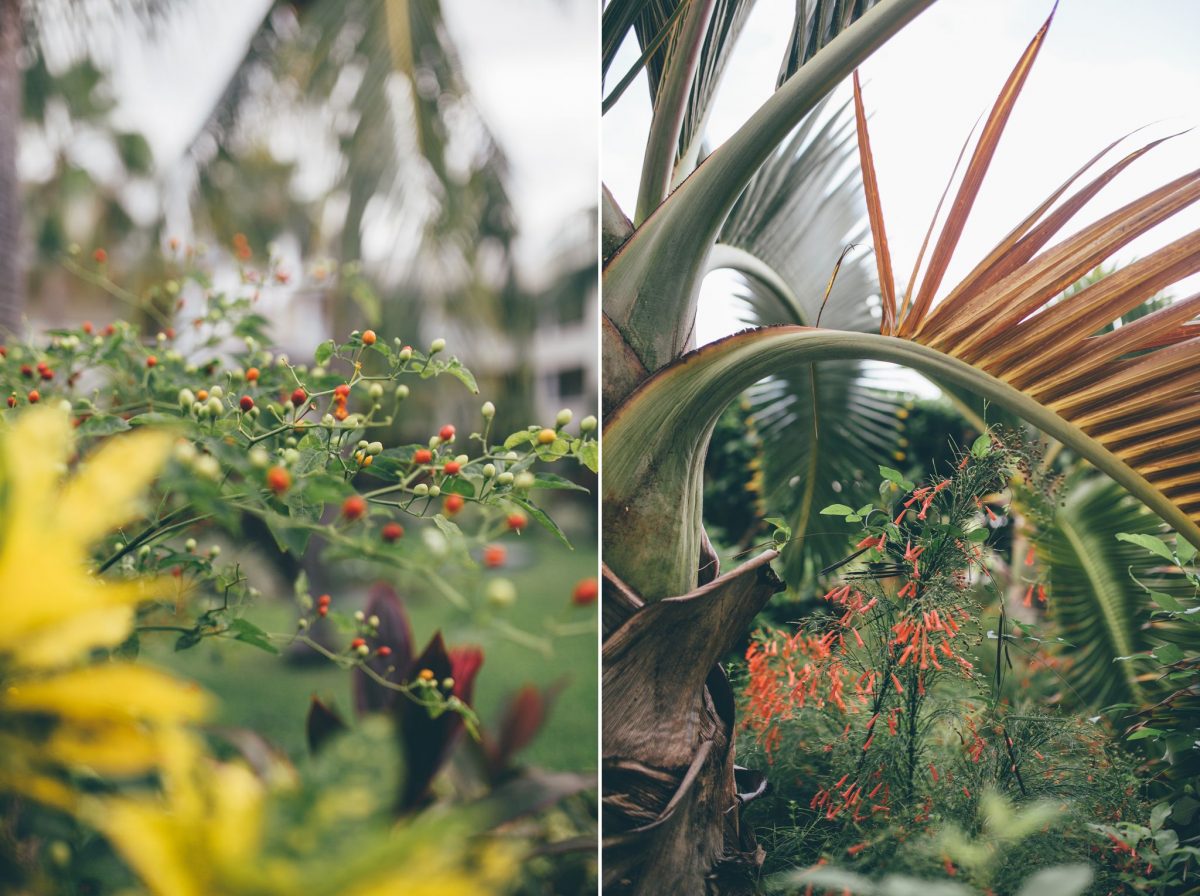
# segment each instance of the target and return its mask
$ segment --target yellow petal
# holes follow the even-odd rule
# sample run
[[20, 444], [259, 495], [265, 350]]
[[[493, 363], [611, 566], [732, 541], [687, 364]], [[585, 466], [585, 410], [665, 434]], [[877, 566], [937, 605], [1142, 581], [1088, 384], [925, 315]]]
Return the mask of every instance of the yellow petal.
[[82, 464], [66, 486], [60, 499], [58, 516], [60, 536], [87, 545], [133, 518], [138, 513], [138, 501], [158, 473], [169, 452], [174, 436], [161, 430], [140, 430], [109, 439]]
[[74, 721], [142, 720], [167, 723], [198, 720], [208, 711], [209, 697], [196, 686], [184, 684], [162, 673], [132, 663], [113, 663], [107, 665], [85, 668], [15, 684], [0, 699], [0, 707], [8, 711], [49, 713]]
[[194, 853], [188, 840], [181, 836], [181, 822], [163, 807], [152, 803], [127, 800], [112, 800], [96, 804], [88, 814], [93, 825], [102, 831], [129, 866], [156, 896], [215, 896], [206, 885], [208, 864], [207, 857]]

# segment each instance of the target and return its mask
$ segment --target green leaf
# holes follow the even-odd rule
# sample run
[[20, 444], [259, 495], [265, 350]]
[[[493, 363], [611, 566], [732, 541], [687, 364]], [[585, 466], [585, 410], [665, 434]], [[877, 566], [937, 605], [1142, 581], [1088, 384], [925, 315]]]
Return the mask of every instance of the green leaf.
[[902, 490], [906, 492], [912, 491], [915, 487], [915, 483], [907, 479], [903, 474], [891, 467], [880, 465], [878, 469], [881, 476], [886, 480], [896, 484]]
[[200, 643], [203, 637], [199, 629], [193, 629], [193, 630], [182, 634], [175, 640], [174, 649], [177, 652], [189, 649]]
[[1181, 649], [1175, 644], [1171, 643], [1167, 643], [1159, 646], [1154, 649], [1154, 655], [1161, 664], [1168, 665], [1178, 662], [1183, 659], [1185, 655]]
[[267, 512], [264, 518], [281, 551], [292, 554], [297, 557], [303, 556], [308, 544], [311, 534], [311, 527], [306, 524], [297, 524], [292, 518], [273, 512]]
[[460, 363], [457, 359], [453, 359], [446, 365], [445, 372], [457, 379], [462, 383], [474, 394], [478, 394], [479, 391], [477, 383], [471, 372]]
[[[76, 430], [79, 435], [85, 437], [102, 437], [129, 430], [131, 427], [129, 422], [117, 415], [103, 414], [94, 414], [84, 419]], [[178, 422], [174, 418], [171, 422]]]
[[461, 528], [455, 523], [439, 513], [434, 515], [432, 519], [435, 525], [447, 538], [452, 545], [461, 546], [465, 540]]
[[325, 366], [332, 357], [336, 350], [336, 344], [334, 340], [330, 339], [323, 342], [317, 347], [314, 353], [314, 357], [315, 363], [319, 366]]
[[505, 450], [511, 450], [523, 444], [529, 443], [534, 441], [537, 434], [528, 430], [523, 430], [514, 433], [507, 437], [503, 445]]
[[1171, 595], [1159, 591], [1149, 590], [1149, 597], [1162, 609], [1173, 612], [1180, 612], [1184, 610], [1183, 605]]
[[1172, 811], [1172, 807], [1170, 803], [1164, 802], [1158, 804], [1153, 807], [1150, 817], [1150, 825], [1151, 831], [1158, 831]]
[[462, 476], [453, 476], [444, 478], [441, 485], [442, 494], [455, 494], [470, 498], [474, 498], [476, 493], [474, 486], [468, 479]]
[[974, 543], [981, 543], [986, 542], [990, 534], [989, 530], [985, 528], [973, 529], [967, 536], [968, 540]]
[[820, 510], [820, 515], [834, 515], [843, 517], [853, 515], [855, 511], [850, 507], [841, 503], [836, 503], [827, 506]]
[[580, 445], [577, 456], [582, 464], [594, 473], [599, 473], [599, 443], [595, 441], [586, 441]]
[[129, 419], [128, 424], [132, 427], [149, 425], [178, 426], [181, 422], [181, 418], [174, 415], [158, 412], [147, 412], [135, 416]]
[[1170, 562], [1174, 563], [1175, 559], [1171, 550], [1163, 540], [1153, 535], [1138, 533], [1122, 533], [1116, 534], [1116, 539], [1137, 545], [1157, 555]]
[[263, 629], [243, 618], [236, 618], [229, 621], [228, 630], [236, 640], [246, 643], [273, 654], [278, 654], [279, 650], [271, 641], [269, 635]]
[[1131, 741], [1143, 739], [1164, 734], [1162, 730], [1151, 727], [1142, 727], [1134, 731], [1127, 736], [1126, 740]]
[[1181, 538], [1177, 538], [1175, 552], [1181, 564], [1189, 564], [1196, 559], [1197, 549], [1190, 543]]
[[985, 457], [991, 452], [992, 446], [992, 439], [990, 434], [985, 432], [976, 438], [972, 444], [970, 451], [971, 455], [976, 458], [981, 458]]
[[545, 529], [553, 534], [568, 548], [574, 550], [572, 545], [558, 526], [543, 510], [525, 499], [514, 496], [511, 499], [522, 508]]
[[531, 488], [538, 489], [549, 489], [579, 491], [587, 493], [587, 489], [569, 480], [550, 473], [539, 472], [535, 474], [535, 481]]

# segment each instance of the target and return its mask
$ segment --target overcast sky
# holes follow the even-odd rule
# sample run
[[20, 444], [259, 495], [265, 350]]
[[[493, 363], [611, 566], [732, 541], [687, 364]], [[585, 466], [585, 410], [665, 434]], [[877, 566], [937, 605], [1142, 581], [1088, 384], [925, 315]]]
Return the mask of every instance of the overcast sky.
[[[1200, 95], [1200, 2], [1167, 0], [1133, 4], [1119, 0], [1062, 0], [1045, 44], [1009, 124], [945, 283], [951, 286], [1012, 227], [1099, 149], [1138, 126], [1152, 125], [1144, 134], [1158, 136], [1197, 125]], [[1013, 65], [1049, 12], [1050, 0], [940, 0], [863, 64], [861, 71], [885, 219], [897, 274], [906, 280], [935, 206], [965, 137], [979, 116], [989, 108]], [[711, 118], [709, 134], [714, 145], [728, 137], [772, 90], [794, 9], [794, 0], [759, 0], [744, 32]], [[604, 121], [603, 176], [627, 211], [633, 206], [648, 114], [645, 86], [640, 83]], [[1195, 167], [1200, 156], [1200, 135], [1192, 133], [1169, 142], [1129, 170], [1073, 222], [1077, 226]], [[1118, 260], [1126, 261], [1200, 225], [1200, 212], [1194, 207], [1121, 253]], [[705, 341], [729, 331], [731, 318], [712, 308], [708, 292], [699, 336]], [[614, 71], [631, 61], [629, 46]], [[1179, 297], [1200, 287], [1172, 290]]]

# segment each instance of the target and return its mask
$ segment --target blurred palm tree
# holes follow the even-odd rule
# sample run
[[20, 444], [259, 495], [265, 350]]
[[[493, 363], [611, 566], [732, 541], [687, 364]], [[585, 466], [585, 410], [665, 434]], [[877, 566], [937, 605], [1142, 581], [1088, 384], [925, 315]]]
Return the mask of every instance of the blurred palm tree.
[[[235, 232], [245, 233], [257, 250], [285, 233], [294, 237], [302, 254], [321, 253], [343, 262], [373, 254], [372, 274], [394, 294], [419, 296], [425, 309], [453, 300], [476, 321], [506, 329], [531, 315], [511, 315], [493, 296], [507, 293], [513, 280], [512, 243], [517, 229], [505, 183], [508, 164], [473, 103], [438, 2], [302, 0], [268, 3], [245, 52], [182, 159], [183, 176], [165, 177], [160, 167], [157, 187], [184, 182], [191, 228], [227, 243]], [[83, 68], [102, 73], [115, 45], [168, 39], [175, 21], [217, 11], [209, 0], [116, 0], [84, 7], [73, 0], [1, 0], [0, 23], [0, 329], [16, 329], [24, 309], [21, 239], [16, 160], [22, 78], [37, 85], [39, 101], [25, 103], [25, 115], [43, 127], [48, 93], [66, 99], [72, 123], [87, 119], [74, 107], [97, 88], [69, 75]], [[36, 250], [33, 261], [56, 259], [65, 242], [64, 227], [37, 220], [23, 239]], [[161, 239], [164, 216], [161, 199], [156, 220], [140, 228], [99, 228], [96, 238], [121, 239], [134, 229], [152, 237], [140, 241], [152, 251]], [[93, 218], [107, 222], [122, 218], [122, 189], [98, 190], [106, 207]], [[346, 323], [346, 303], [331, 295], [326, 301], [334, 326]], [[272, 151], [271, 140], [283, 134], [294, 141], [287, 154]], [[408, 302], [404, 332], [413, 332], [416, 303]], [[41, 195], [32, 210], [41, 216], [56, 203]], [[57, 72], [46, 63], [47, 48], [61, 61]], [[301, 174], [319, 185], [298, 188]], [[117, 146], [128, 135], [112, 134]]]

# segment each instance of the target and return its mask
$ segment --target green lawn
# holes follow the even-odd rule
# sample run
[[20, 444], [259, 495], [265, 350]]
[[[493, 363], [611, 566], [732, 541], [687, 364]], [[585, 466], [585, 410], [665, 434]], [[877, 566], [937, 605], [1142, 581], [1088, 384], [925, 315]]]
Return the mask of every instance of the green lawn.
[[[440, 624], [448, 645], [471, 644], [482, 646], [486, 658], [476, 683], [475, 704], [485, 725], [495, 719], [504, 698], [528, 681], [544, 687], [561, 678], [568, 680], [540, 736], [521, 756], [525, 762], [555, 769], [592, 770], [596, 768], [597, 730], [597, 629], [556, 639], [549, 655], [504, 637], [496, 629], [427, 601], [408, 603], [418, 651]], [[223, 639], [208, 639], [193, 649], [172, 653], [170, 635], [152, 641], [146, 637], [146, 655], [195, 680], [221, 699], [216, 724], [253, 728], [295, 758], [304, 753], [304, 721], [311, 694], [333, 701], [345, 717], [352, 715], [348, 673], [329, 663], [297, 665], [248, 645]], [[544, 632], [548, 623], [578, 624], [596, 618], [596, 607], [572, 607], [569, 596], [577, 580], [596, 575], [596, 547], [580, 540], [572, 553], [540, 533], [526, 532], [511, 553], [512, 565], [499, 573], [516, 583], [519, 598], [501, 617], [524, 631]], [[293, 631], [296, 610], [290, 601], [262, 599], [246, 616], [269, 632]], [[363, 590], [358, 588], [358, 603], [343, 601], [338, 608], [349, 612], [361, 605]]]

